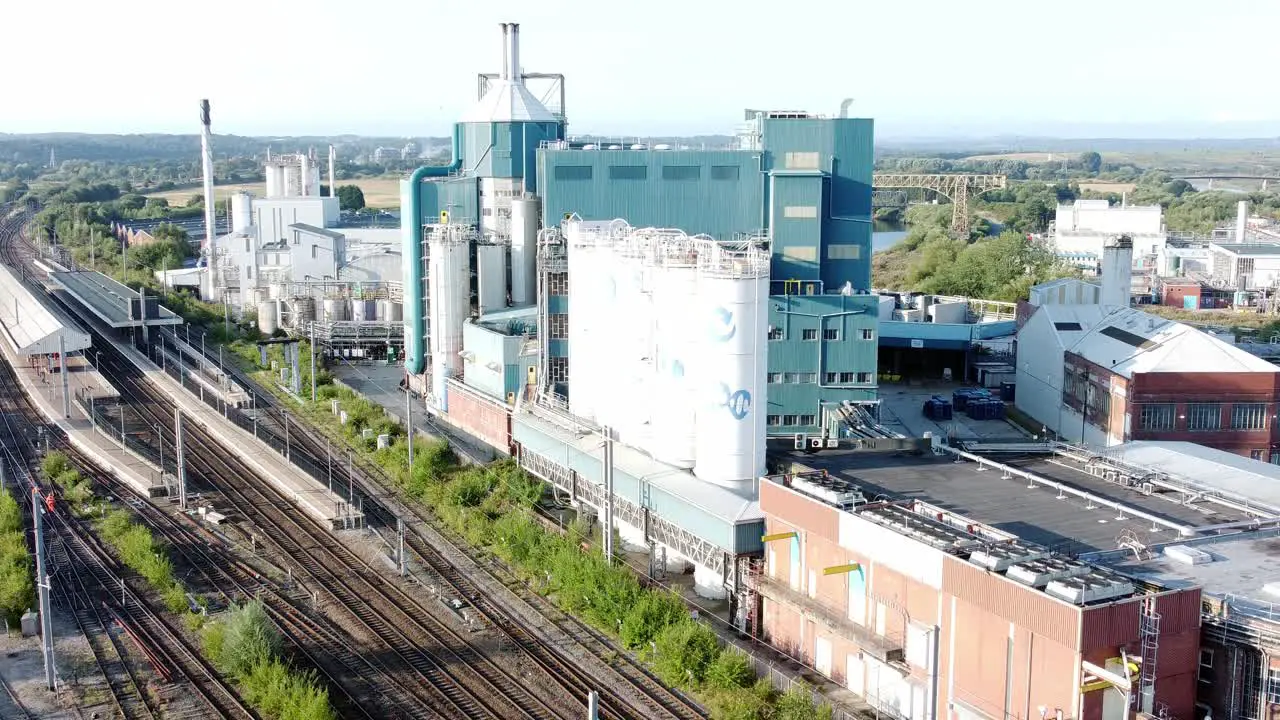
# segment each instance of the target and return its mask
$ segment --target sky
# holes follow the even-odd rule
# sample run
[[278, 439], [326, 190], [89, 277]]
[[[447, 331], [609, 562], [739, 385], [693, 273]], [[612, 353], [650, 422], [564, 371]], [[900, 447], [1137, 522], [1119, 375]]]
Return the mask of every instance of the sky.
[[595, 3], [582, 0], [222, 0], [200, 4], [206, 15], [197, 22], [196, 3], [148, 0], [18, 1], [5, 9], [5, 40], [6, 73], [0, 88], [0, 132], [197, 132], [199, 98], [211, 99], [214, 133], [243, 135], [333, 135], [443, 136], [475, 99], [477, 72], [498, 72], [501, 59], [500, 21], [521, 23], [523, 70], [565, 74], [570, 133], [614, 136], [731, 134], [745, 108], [805, 110], [835, 116], [843, 98], [853, 98], [850, 115], [875, 118], [877, 138], [1025, 135], [1067, 137], [1280, 137], [1280, 94], [1273, 85], [1280, 66], [1275, 30], [1280, 26], [1280, 0], [971, 0], [784, 0], [647, 0], [642, 3]]

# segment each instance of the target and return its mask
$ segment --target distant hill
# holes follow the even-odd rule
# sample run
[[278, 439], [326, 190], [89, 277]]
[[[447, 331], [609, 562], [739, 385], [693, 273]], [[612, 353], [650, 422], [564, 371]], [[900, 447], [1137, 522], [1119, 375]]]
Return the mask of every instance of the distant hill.
[[[38, 165], [47, 162], [52, 147], [58, 160], [73, 160], [135, 162], [151, 160], [190, 160], [200, 147], [199, 135], [193, 134], [131, 134], [127, 135], [71, 133], [13, 134], [0, 133], [0, 161], [24, 162]], [[423, 147], [449, 143], [449, 138], [366, 137], [357, 135], [252, 137], [215, 134], [213, 140], [215, 157], [264, 155], [268, 149], [278, 153], [301, 151], [314, 146], [323, 155], [330, 144], [337, 146], [339, 153], [346, 157], [371, 151], [380, 146], [399, 148], [411, 140]]]

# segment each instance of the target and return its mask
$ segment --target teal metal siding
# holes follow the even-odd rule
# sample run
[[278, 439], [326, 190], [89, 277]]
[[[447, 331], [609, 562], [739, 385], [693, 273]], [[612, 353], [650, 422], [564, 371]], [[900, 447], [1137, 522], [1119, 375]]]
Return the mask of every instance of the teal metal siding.
[[[625, 219], [635, 227], [654, 226], [678, 228], [692, 234], [701, 233], [728, 240], [738, 233], [756, 232], [764, 228], [762, 186], [756, 154], [741, 151], [573, 150], [538, 150], [539, 193], [543, 198], [543, 225], [558, 225], [566, 214], [575, 213], [587, 220]], [[692, 178], [691, 167], [698, 167], [696, 180]]]
[[735, 526], [735, 544], [734, 551], [738, 554], [750, 554], [763, 553], [764, 545], [762, 539], [765, 533], [765, 521], [763, 519], [755, 521], [741, 522]]
[[549, 314], [566, 314], [568, 309], [567, 295], [546, 295], [548, 311]]
[[[771, 185], [771, 223], [773, 242], [773, 252], [770, 275], [773, 280], [817, 280], [821, 278], [819, 265], [823, 226], [821, 219], [824, 215], [823, 198], [824, 178], [819, 172], [798, 175], [774, 173]], [[799, 216], [810, 210], [814, 213], [812, 217]]]

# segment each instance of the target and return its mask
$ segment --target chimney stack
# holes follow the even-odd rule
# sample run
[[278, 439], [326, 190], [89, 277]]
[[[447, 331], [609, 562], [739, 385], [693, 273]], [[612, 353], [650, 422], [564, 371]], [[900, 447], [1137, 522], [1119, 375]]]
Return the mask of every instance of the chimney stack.
[[201, 253], [204, 264], [201, 292], [202, 298], [206, 301], [214, 300], [215, 281], [214, 242], [216, 235], [216, 222], [214, 200], [214, 184], [211, 139], [211, 114], [209, 99], [202, 99], [200, 103], [201, 135], [201, 152], [205, 223], [205, 236], [201, 248]]
[[329, 149], [328, 169], [330, 197], [336, 197], [335, 171], [336, 161], [336, 147], [330, 144]]
[[1238, 202], [1238, 207], [1235, 238], [1236, 243], [1242, 243], [1246, 242], [1246, 238], [1247, 222], [1249, 213], [1247, 201], [1243, 200]]
[[500, 79], [505, 80], [510, 80], [509, 69], [509, 64], [510, 60], [509, 55], [509, 46], [510, 40], [509, 35], [510, 31], [508, 23], [501, 23], [500, 25], [502, 32], [502, 64], [500, 70]]
[[1103, 252], [1101, 292], [1100, 301], [1102, 305], [1123, 308], [1130, 307], [1131, 298], [1133, 246], [1132, 238], [1126, 234], [1105, 241]]
[[522, 82], [519, 58], [519, 23], [508, 23], [507, 48], [507, 59], [509, 63], [508, 75], [510, 80], [514, 83], [520, 84]]

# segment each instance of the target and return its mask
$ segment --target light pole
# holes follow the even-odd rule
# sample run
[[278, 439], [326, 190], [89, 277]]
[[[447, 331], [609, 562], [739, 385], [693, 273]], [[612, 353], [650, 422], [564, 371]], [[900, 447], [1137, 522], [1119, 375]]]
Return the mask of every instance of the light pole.
[[163, 458], [163, 438], [160, 425], [157, 422], [154, 426], [158, 443], [159, 451], [159, 465], [162, 476], [164, 471]]

